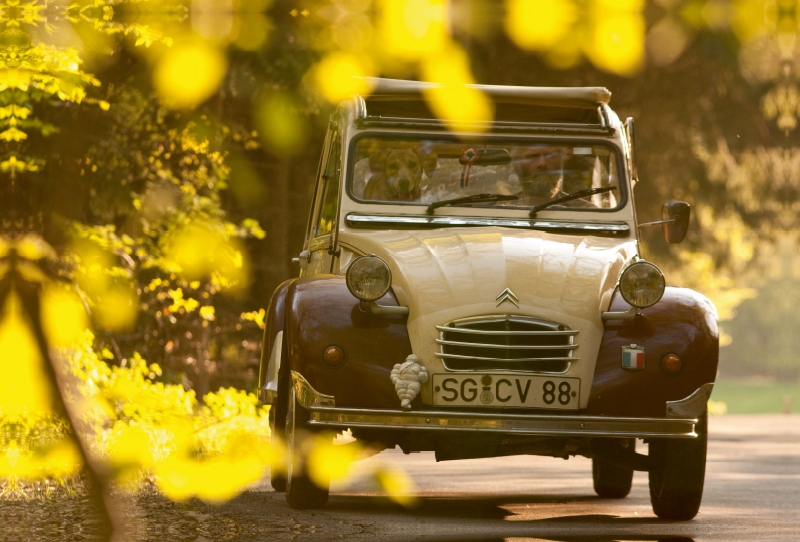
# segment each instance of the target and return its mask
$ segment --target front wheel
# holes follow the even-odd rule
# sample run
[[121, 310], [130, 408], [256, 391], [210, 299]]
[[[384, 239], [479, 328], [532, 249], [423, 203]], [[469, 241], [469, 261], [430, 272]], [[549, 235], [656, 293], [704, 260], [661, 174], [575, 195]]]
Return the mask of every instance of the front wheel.
[[650, 467], [649, 476], [649, 483], [651, 502], [654, 513], [661, 519], [672, 520], [689, 520], [695, 517], [699, 510], [703, 493], [707, 447], [707, 414], [703, 413], [696, 426], [697, 437], [693, 439], [652, 439], [649, 444]]
[[[285, 423], [281, 423], [276, 420], [285, 420], [285, 414], [286, 408], [280, 408], [280, 403], [271, 406], [269, 413], [269, 424], [271, 432], [271, 439], [273, 450], [283, 450], [285, 433], [284, 429]], [[276, 492], [285, 492], [286, 488], [286, 463], [283, 457], [276, 452], [270, 462], [270, 481], [273, 488]]]
[[287, 449], [287, 464], [285, 497], [290, 507], [297, 509], [310, 509], [323, 507], [328, 501], [330, 480], [313, 479], [309, 476], [307, 460], [308, 456], [308, 433], [306, 429], [309, 418], [309, 411], [301, 406], [297, 401], [294, 388], [290, 390], [289, 406], [286, 418], [286, 426], [285, 433]]
[[[271, 432], [271, 440], [274, 453], [270, 463], [270, 481], [273, 488], [276, 492], [285, 492], [287, 483], [286, 475], [288, 466], [285, 455], [285, 431], [288, 405], [290, 398], [290, 390], [292, 383], [288, 369], [281, 369], [278, 376], [278, 396], [276, 401], [269, 410], [269, 424]], [[286, 360], [288, 356], [286, 350], [286, 341], [282, 341], [281, 359]]]
[[[592, 471], [594, 488], [597, 495], [603, 498], [612, 498], [616, 499], [626, 497], [631, 490], [634, 471], [633, 468], [629, 468], [615, 464], [595, 456], [592, 460]], [[622, 448], [635, 451], [636, 439], [622, 439]]]

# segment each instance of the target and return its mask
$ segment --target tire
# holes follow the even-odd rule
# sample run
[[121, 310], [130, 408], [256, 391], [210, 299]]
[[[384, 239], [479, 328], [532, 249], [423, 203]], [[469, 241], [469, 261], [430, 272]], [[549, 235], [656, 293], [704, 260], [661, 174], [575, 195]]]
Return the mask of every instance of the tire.
[[[271, 406], [269, 413], [269, 422], [271, 433], [271, 439], [273, 450], [280, 450], [284, 448], [285, 424], [274, 423], [276, 419], [285, 419], [286, 408], [280, 408], [280, 400], [278, 404]], [[281, 493], [286, 491], [286, 462], [275, 454], [270, 463], [270, 481], [271, 485], [275, 491]]]
[[[626, 497], [631, 490], [634, 470], [605, 461], [600, 458], [596, 457], [592, 459], [592, 472], [594, 489], [599, 497], [611, 499], [617, 499]], [[635, 451], [636, 439], [620, 439], [623, 448]]]
[[695, 429], [698, 435], [697, 439], [654, 439], [650, 441], [649, 448], [650, 463], [649, 480], [651, 502], [654, 513], [661, 519], [686, 521], [695, 517], [701, 504], [704, 482], [707, 447], [707, 415], [705, 412], [699, 419]]
[[[276, 404], [272, 405], [269, 412], [269, 421], [273, 450], [285, 450], [285, 424], [287, 413], [289, 397], [289, 389], [291, 385], [291, 378], [287, 369], [283, 368], [279, 371], [278, 380], [278, 396]], [[270, 482], [274, 490], [280, 493], [285, 492], [287, 483], [286, 478], [287, 466], [285, 457], [275, 454], [270, 464]], [[286, 344], [284, 341], [280, 358], [287, 361]]]
[[297, 509], [308, 509], [321, 508], [327, 503], [329, 495], [329, 480], [325, 480], [320, 486], [308, 476], [306, 460], [307, 453], [303, 444], [304, 437], [308, 435], [306, 429], [309, 418], [309, 411], [298, 404], [293, 388], [290, 392], [289, 408], [287, 412], [285, 433], [288, 455], [287, 462], [285, 498], [290, 507]]

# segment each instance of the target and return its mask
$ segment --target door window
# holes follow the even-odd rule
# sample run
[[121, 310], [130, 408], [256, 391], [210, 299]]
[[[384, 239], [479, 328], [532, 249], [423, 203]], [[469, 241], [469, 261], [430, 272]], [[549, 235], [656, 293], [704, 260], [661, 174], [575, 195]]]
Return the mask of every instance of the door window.
[[335, 131], [331, 139], [331, 143], [322, 178], [321, 189], [321, 199], [318, 219], [315, 226], [314, 236], [317, 237], [328, 235], [332, 232], [337, 215], [338, 205], [339, 188], [341, 173], [341, 140], [339, 132]]

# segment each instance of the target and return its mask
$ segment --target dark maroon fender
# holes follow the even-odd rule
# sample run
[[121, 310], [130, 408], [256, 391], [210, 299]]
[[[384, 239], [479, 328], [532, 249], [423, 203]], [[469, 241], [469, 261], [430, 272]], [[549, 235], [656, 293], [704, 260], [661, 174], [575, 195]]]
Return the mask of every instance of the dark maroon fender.
[[[708, 299], [694, 291], [683, 288], [667, 287], [662, 299], [653, 306], [642, 310], [643, 314], [633, 323], [607, 321], [596, 366], [587, 410], [581, 413], [596, 415], [647, 417], [664, 417], [666, 413], [666, 402], [686, 398], [704, 383], [714, 382], [717, 370], [719, 346], [717, 316], [713, 305]], [[632, 343], [645, 347], [645, 369], [636, 371], [623, 369], [621, 365], [621, 348]], [[661, 368], [661, 358], [668, 353], [678, 354], [684, 362], [678, 375], [668, 375]], [[612, 300], [610, 311], [627, 311], [630, 307], [617, 292]]]
[[260, 362], [258, 388], [260, 389], [265, 385], [267, 376], [266, 372], [270, 356], [272, 351], [275, 338], [278, 332], [284, 329], [285, 313], [285, 300], [288, 289], [293, 279], [290, 279], [280, 284], [273, 294], [267, 313], [266, 317]]
[[[398, 399], [390, 378], [390, 372], [396, 363], [402, 363], [412, 352], [407, 330], [406, 316], [377, 316], [361, 310], [359, 302], [347, 289], [344, 277], [333, 275], [319, 275], [312, 277], [295, 279], [286, 292], [286, 313], [284, 337], [291, 369], [302, 374], [319, 394], [334, 395], [337, 407], [397, 409]], [[335, 344], [344, 350], [347, 360], [338, 367], [330, 367], [323, 360], [324, 349]], [[390, 291], [378, 303], [385, 306], [398, 306], [395, 295]]]

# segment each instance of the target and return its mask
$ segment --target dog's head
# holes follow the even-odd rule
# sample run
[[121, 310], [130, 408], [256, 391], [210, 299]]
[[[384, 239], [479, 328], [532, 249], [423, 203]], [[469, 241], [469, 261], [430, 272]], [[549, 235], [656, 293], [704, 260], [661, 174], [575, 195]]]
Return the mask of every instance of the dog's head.
[[431, 176], [436, 167], [437, 157], [435, 153], [422, 151], [418, 149], [405, 148], [403, 149], [389, 149], [375, 153], [370, 156], [370, 168], [373, 175], [383, 178], [392, 194], [400, 201], [410, 201], [419, 198], [419, 187], [423, 172]]

